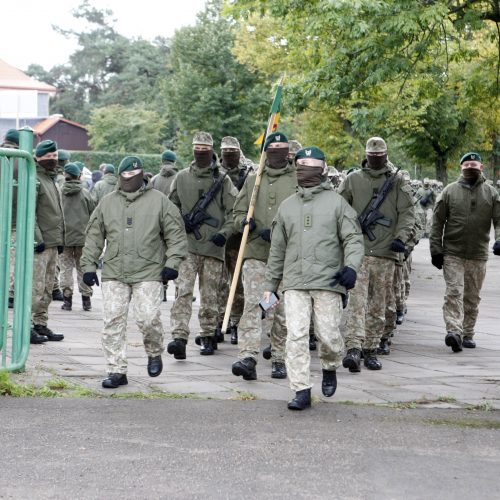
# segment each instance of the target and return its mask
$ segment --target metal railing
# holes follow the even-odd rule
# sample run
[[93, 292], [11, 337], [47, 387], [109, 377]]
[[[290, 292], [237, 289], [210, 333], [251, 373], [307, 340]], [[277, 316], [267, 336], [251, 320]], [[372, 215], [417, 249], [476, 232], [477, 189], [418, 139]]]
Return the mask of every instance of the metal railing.
[[[0, 148], [0, 369], [11, 371], [23, 371], [29, 353], [30, 341], [34, 242], [36, 169], [32, 155], [33, 139], [33, 130], [27, 127], [20, 130], [20, 150]], [[9, 317], [8, 305], [9, 301], [11, 246], [15, 246], [14, 289], [14, 303], [13, 314]], [[14, 200], [17, 200], [16, 221], [16, 237], [14, 242], [12, 236], [12, 209]], [[17, 180], [14, 174], [15, 164], [17, 164]]]

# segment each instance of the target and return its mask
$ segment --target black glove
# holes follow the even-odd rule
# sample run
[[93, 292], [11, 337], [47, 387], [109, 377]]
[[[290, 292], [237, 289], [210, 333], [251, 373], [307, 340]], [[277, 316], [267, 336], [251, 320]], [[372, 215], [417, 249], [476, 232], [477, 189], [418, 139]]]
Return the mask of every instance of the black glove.
[[168, 267], [164, 267], [161, 273], [162, 280], [165, 285], [169, 280], [175, 280], [178, 276], [178, 271]]
[[183, 215], [183, 219], [185, 226], [186, 233], [192, 233], [194, 229], [194, 227], [189, 221], [189, 219], [187, 215]]
[[43, 242], [37, 245], [36, 244], [34, 251], [37, 253], [42, 253], [45, 249], [45, 243]]
[[399, 253], [404, 253], [406, 248], [404, 243], [399, 239], [394, 239], [392, 242], [390, 247], [391, 251]]
[[249, 232], [250, 232], [254, 231], [256, 227], [255, 221], [252, 217], [248, 222], [246, 218], [244, 219], [243, 219], [242, 223], [241, 223], [243, 227], [248, 224], [249, 226]]
[[259, 232], [259, 235], [263, 240], [267, 242], [271, 242], [271, 230], [269, 229], [264, 229]]
[[96, 272], [88, 272], [84, 273], [82, 278], [84, 283], [89, 286], [93, 286], [95, 285], [99, 286], [99, 281]]
[[334, 287], [338, 284], [342, 285], [348, 290], [354, 288], [356, 281], [357, 277], [357, 273], [352, 269], [346, 265], [342, 270], [338, 272], [333, 276], [333, 280], [330, 284], [330, 286]]
[[226, 240], [225, 236], [220, 233], [215, 233], [210, 239], [210, 241], [219, 247], [223, 247], [225, 245], [226, 241]]
[[431, 256], [432, 265], [436, 267], [436, 268], [440, 270], [443, 268], [444, 260], [444, 255], [442, 254], [436, 254]]
[[493, 251], [494, 255], [500, 255], [500, 240], [496, 240], [493, 246]]
[[59, 255], [63, 253], [64, 249], [64, 247], [62, 246], [57, 246], [57, 251]]

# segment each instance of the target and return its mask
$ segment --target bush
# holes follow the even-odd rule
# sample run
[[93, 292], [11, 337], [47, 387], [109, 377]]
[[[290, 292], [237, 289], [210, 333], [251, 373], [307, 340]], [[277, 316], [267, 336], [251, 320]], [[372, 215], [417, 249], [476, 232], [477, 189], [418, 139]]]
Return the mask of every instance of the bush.
[[138, 156], [143, 162], [145, 171], [148, 171], [154, 173], [158, 173], [161, 165], [161, 154], [153, 154], [117, 153], [98, 151], [70, 151], [71, 161], [81, 161], [92, 171], [97, 170], [102, 163], [108, 163], [112, 164], [117, 168], [122, 159], [126, 156], [131, 155]]

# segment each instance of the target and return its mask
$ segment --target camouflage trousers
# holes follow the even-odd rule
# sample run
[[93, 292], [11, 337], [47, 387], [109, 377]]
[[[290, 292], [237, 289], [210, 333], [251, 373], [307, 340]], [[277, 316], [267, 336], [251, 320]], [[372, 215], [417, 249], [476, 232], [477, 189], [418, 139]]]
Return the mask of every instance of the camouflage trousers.
[[194, 254], [189, 252], [186, 259], [180, 264], [179, 276], [176, 282], [177, 295], [171, 310], [171, 325], [173, 338], [181, 338], [187, 340], [190, 332], [189, 323], [192, 313], [192, 300], [196, 277], [199, 277], [200, 307], [198, 316], [202, 336], [214, 336], [218, 320], [218, 300], [220, 279], [223, 267], [223, 261], [214, 258]]
[[[238, 255], [238, 248], [226, 248], [225, 255], [225, 265], [224, 265], [219, 286], [219, 322], [222, 323], [224, 317], [229, 294]], [[240, 272], [235, 293], [230, 316], [232, 324], [238, 325], [243, 312], [244, 302], [244, 296], [241, 271]]]
[[34, 254], [33, 271], [32, 306], [32, 321], [34, 325], [40, 325], [47, 326], [48, 318], [48, 310], [49, 306], [52, 301], [52, 296], [54, 277], [56, 271], [57, 251], [57, 247], [52, 247], [44, 250], [43, 252]]
[[[244, 308], [238, 330], [239, 359], [252, 358], [257, 362], [260, 349], [262, 330], [262, 311], [258, 303], [263, 299], [266, 264], [258, 259], [245, 259], [242, 269], [244, 293]], [[284, 361], [285, 347], [287, 332], [284, 301], [280, 300], [279, 304], [272, 312], [268, 311], [266, 321], [273, 322], [270, 330], [271, 350], [271, 361]], [[281, 295], [280, 290], [277, 292]]]
[[161, 318], [160, 307], [162, 300], [162, 282], [152, 281], [128, 284], [113, 280], [102, 282], [103, 306], [103, 317], [104, 325], [102, 337], [102, 345], [107, 365], [107, 373], [127, 373], [127, 338], [126, 334], [129, 306], [132, 299], [133, 309], [136, 323], [143, 336], [144, 347], [148, 356], [157, 356], [163, 354], [163, 343], [164, 333]]
[[347, 318], [345, 342], [347, 349], [354, 348], [371, 350], [376, 349], [384, 332], [386, 309], [386, 298], [392, 289], [395, 264], [394, 260], [380, 257], [365, 256], [359, 271], [355, 288], [350, 293], [349, 306], [347, 312]]
[[92, 288], [82, 282], [83, 272], [80, 263], [83, 247], [76, 246], [74, 247], [65, 247], [63, 253], [59, 257], [61, 268], [61, 285], [64, 297], [69, 297], [73, 295], [73, 288], [74, 284], [73, 273], [73, 269], [76, 268], [79, 291], [82, 296], [92, 296]]
[[310, 367], [309, 334], [311, 319], [313, 320], [315, 334], [319, 341], [319, 355], [322, 368], [326, 370], [336, 370], [342, 362], [344, 343], [339, 328], [342, 315], [342, 304], [341, 295], [335, 292], [320, 290], [286, 290], [285, 295], [285, 306], [288, 335], [286, 341], [286, 353], [285, 357], [290, 386], [293, 391], [299, 391], [312, 387], [310, 380]]
[[387, 287], [386, 303], [385, 322], [384, 333], [382, 336], [383, 339], [388, 339], [392, 333], [396, 330], [397, 311], [404, 311], [403, 282], [402, 278], [403, 276], [403, 266], [396, 263], [394, 267], [394, 272], [392, 284], [392, 287]]
[[404, 294], [404, 298], [405, 306], [406, 308], [406, 302], [409, 296], [411, 285], [411, 275], [412, 257], [412, 253], [410, 253], [404, 262], [403, 269]]
[[465, 259], [448, 255], [444, 256], [443, 275], [445, 280], [446, 286], [443, 309], [444, 320], [447, 332], [452, 332], [457, 333], [463, 336], [474, 337], [474, 328], [477, 320], [480, 300], [480, 292], [485, 278], [486, 270], [486, 261]]
[[433, 208], [427, 208], [425, 211], [425, 226], [424, 224], [425, 231], [424, 231], [427, 236], [429, 236], [431, 232], [433, 217]]

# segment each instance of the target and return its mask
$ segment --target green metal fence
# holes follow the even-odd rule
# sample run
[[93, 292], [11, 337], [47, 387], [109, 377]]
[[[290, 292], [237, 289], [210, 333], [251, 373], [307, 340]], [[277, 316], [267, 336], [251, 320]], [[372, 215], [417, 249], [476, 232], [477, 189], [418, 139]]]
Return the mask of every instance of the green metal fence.
[[[0, 369], [11, 371], [23, 371], [29, 352], [30, 342], [34, 236], [36, 175], [36, 167], [32, 157], [33, 133], [30, 128], [25, 128], [20, 131], [20, 150], [0, 148]], [[15, 245], [14, 298], [14, 307], [10, 315], [8, 305], [10, 279], [10, 248]], [[15, 242], [12, 233], [12, 210], [14, 198], [17, 202], [15, 236]], [[13, 174], [17, 169], [17, 175]]]

